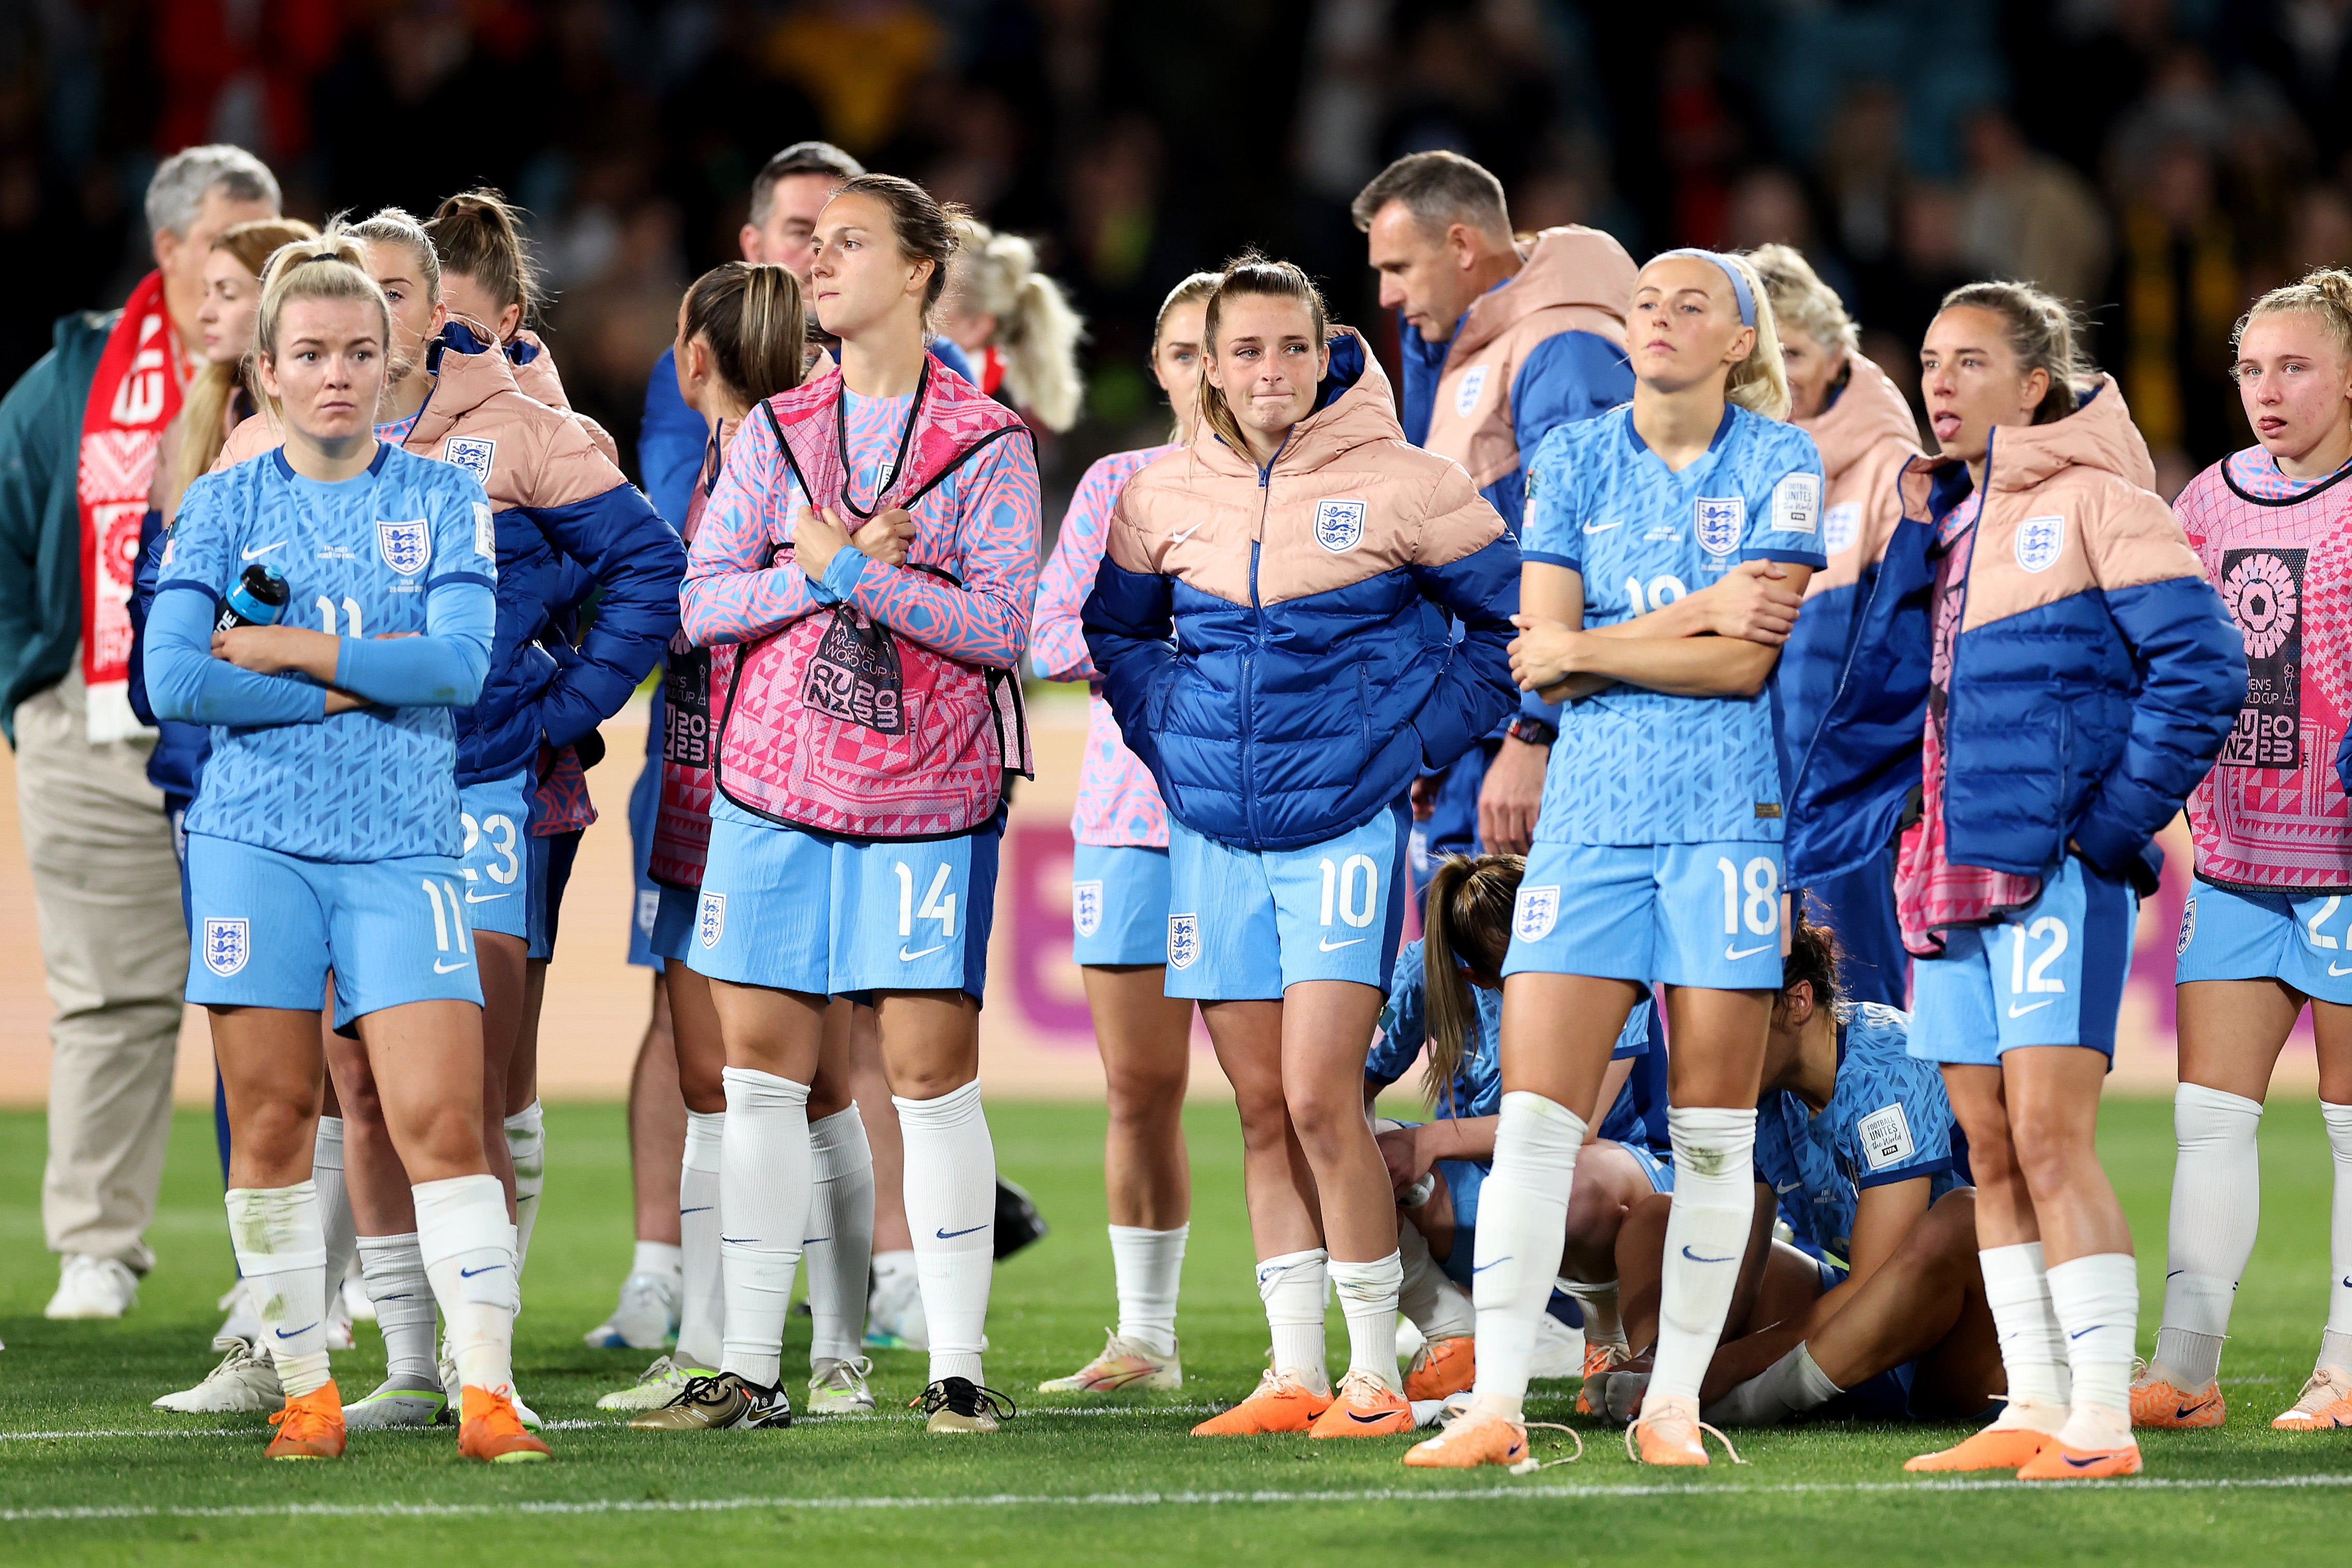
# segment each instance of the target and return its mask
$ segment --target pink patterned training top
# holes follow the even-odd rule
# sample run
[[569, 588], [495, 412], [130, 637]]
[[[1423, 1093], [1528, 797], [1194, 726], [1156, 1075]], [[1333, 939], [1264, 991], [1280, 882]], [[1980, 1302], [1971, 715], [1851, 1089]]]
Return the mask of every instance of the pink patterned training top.
[[[1038, 673], [1049, 680], [1099, 682], [1082, 633], [1082, 612], [1103, 556], [1110, 517], [1126, 482], [1145, 465], [1181, 448], [1170, 444], [1104, 456], [1090, 466], [1076, 488], [1052, 557], [1044, 570], [1036, 599], [1032, 657]], [[1089, 724], [1072, 829], [1076, 842], [1088, 845], [1165, 848], [1169, 842], [1165, 809], [1149, 770], [1128, 748], [1106, 699], [1095, 685], [1089, 693]]]

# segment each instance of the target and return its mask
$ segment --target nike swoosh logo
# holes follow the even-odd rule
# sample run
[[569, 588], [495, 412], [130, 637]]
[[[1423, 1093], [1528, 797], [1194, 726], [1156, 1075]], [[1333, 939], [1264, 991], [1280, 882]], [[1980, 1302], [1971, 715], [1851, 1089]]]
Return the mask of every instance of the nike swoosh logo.
[[2176, 1420], [2187, 1419], [2197, 1413], [2201, 1407], [2201, 1402], [2180, 1406], [2176, 1409]]
[[681, 1215], [711, 1211], [716, 1206], [701, 1206], [692, 1208], [684, 1208], [680, 1210]]
[[486, 1266], [480, 1269], [469, 1270], [461, 1267], [461, 1278], [471, 1278], [503, 1269], [507, 1266], [500, 1264]]
[[1350, 1410], [1348, 1414], [1349, 1419], [1360, 1424], [1369, 1425], [1377, 1424], [1390, 1419], [1394, 1412], [1385, 1412], [1369, 1416], [1361, 1415]]
[[909, 962], [942, 950], [946, 944], [940, 944], [918, 951], [910, 952], [902, 945], [898, 956], [901, 962]]
[[1727, 944], [1725, 952], [1725, 959], [1734, 961], [1767, 951], [1773, 945], [1766, 944], [1742, 949], [1736, 949]]
[[2068, 1336], [2070, 1340], [2078, 1339], [2090, 1333], [2096, 1331], [2107, 1325], [2093, 1325], [2089, 1328], [2071, 1333]]
[[1716, 1264], [1738, 1261], [1738, 1255], [1717, 1258], [1702, 1257], [1694, 1253], [1689, 1246], [1685, 1245], [1682, 1249], [1682, 1254], [1687, 1260], [1702, 1264]]
[[2031, 1004], [2021, 1006], [2013, 1002], [2009, 1005], [2008, 1015], [2011, 1019], [2019, 1018], [2053, 1004], [2055, 998], [2052, 998]]
[[436, 960], [434, 967], [436, 974], [447, 974], [467, 967], [470, 961], [467, 960], [446, 963]]
[[1775, 1189], [1776, 1194], [1784, 1196], [1798, 1189], [1803, 1185], [1801, 1179], [1784, 1185], [1776, 1185]]
[[2352, 967], [2340, 967], [2332, 961], [2328, 967], [2328, 972], [2330, 976], [2338, 977], [2352, 973]]
[[315, 1322], [304, 1328], [291, 1331], [282, 1329], [276, 1331], [277, 1337], [282, 1340], [289, 1340], [308, 1333], [320, 1325]]
[[487, 895], [478, 895], [476, 890], [469, 887], [466, 893], [465, 903], [472, 904], [493, 901], [512, 895], [505, 893]]
[[1169, 536], [1168, 543], [1172, 544], [1181, 542], [1192, 536], [1202, 524], [1196, 523]]
[[948, 1231], [943, 1228], [935, 1228], [935, 1236], [940, 1239], [949, 1239], [977, 1232], [990, 1228], [993, 1221], [951, 1232]]
[[803, 1247], [830, 1242], [834, 1239], [829, 1236], [804, 1239]]
[[2087, 1458], [2077, 1458], [2070, 1455], [2061, 1455], [2066, 1464], [2074, 1469], [2086, 1469], [2099, 1462], [2104, 1456], [2093, 1456]]
[[242, 559], [252, 560], [281, 548], [286, 541], [280, 540], [266, 546], [241, 550]]
[[2177, 1277], [2186, 1272], [2185, 1269], [2178, 1270], [2171, 1270], [2168, 1272], [2167, 1276], [2168, 1281], [2170, 1278]]
[[1582, 532], [1588, 536], [1621, 527], [1622, 519], [1597, 524], [1590, 523], [1583, 525]]
[[1474, 1265], [1473, 1274], [1484, 1271], [1494, 1267], [1500, 1266], [1501, 1263], [1510, 1261], [1515, 1255], [1511, 1255], [1502, 1260], [1498, 1260], [1485, 1265]]
[[1336, 943], [1325, 938], [1318, 941], [1319, 951], [1327, 953], [1360, 944], [1367, 939], [1360, 938]]

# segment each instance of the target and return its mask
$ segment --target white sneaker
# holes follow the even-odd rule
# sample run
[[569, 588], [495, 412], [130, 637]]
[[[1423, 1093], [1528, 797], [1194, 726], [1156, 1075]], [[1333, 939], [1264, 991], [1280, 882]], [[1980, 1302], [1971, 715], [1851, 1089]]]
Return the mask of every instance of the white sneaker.
[[668, 1355], [658, 1356], [633, 1385], [603, 1395], [595, 1404], [598, 1409], [644, 1411], [665, 1407], [682, 1394], [688, 1382], [694, 1377], [712, 1375], [709, 1370], [690, 1367], [677, 1364]]
[[273, 1365], [256, 1341], [233, 1339], [223, 1359], [196, 1386], [153, 1399], [151, 1408], [181, 1414], [219, 1414], [276, 1411], [284, 1404], [284, 1394]]
[[877, 1405], [867, 1383], [872, 1363], [863, 1356], [845, 1361], [826, 1359], [814, 1364], [808, 1385], [808, 1412], [813, 1415], [838, 1415], [871, 1412]]
[[604, 1349], [660, 1349], [673, 1340], [678, 1325], [682, 1299], [682, 1281], [675, 1276], [638, 1272], [630, 1274], [621, 1286], [617, 1305], [607, 1320], [583, 1336], [589, 1347]]
[[49, 1320], [81, 1320], [119, 1319], [138, 1303], [138, 1280], [131, 1270], [119, 1260], [70, 1253], [62, 1257], [58, 1287], [44, 1312]]
[[911, 1270], [891, 1278], [877, 1278], [870, 1298], [864, 1343], [868, 1348], [929, 1351], [928, 1326], [918, 1277]]
[[509, 1402], [518, 1418], [526, 1430], [535, 1432], [541, 1430], [543, 1424], [541, 1417], [525, 1403], [518, 1389], [510, 1388], [509, 1392]]
[[1581, 1379], [1585, 1375], [1586, 1337], [1582, 1330], [1570, 1328], [1547, 1312], [1538, 1315], [1535, 1343], [1528, 1375], [1531, 1380], [1563, 1379]]
[[388, 1378], [370, 1395], [343, 1407], [346, 1428], [359, 1430], [431, 1427], [444, 1422], [447, 1415], [446, 1399], [437, 1387], [411, 1386], [406, 1380]]
[[343, 1314], [352, 1322], [374, 1322], [378, 1316], [374, 1304], [366, 1292], [362, 1280], [356, 1273], [345, 1277], [341, 1292]]

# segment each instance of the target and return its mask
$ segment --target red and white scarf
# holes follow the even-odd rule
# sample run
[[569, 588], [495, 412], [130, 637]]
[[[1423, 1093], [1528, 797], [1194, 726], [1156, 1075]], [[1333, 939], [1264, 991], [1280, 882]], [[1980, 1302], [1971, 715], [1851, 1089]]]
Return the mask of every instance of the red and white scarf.
[[151, 273], [133, 289], [103, 350], [89, 390], [83, 418], [77, 480], [82, 597], [81, 662], [88, 692], [88, 729], [92, 743], [126, 739], [147, 732], [130, 706], [127, 685], [132, 633], [129, 609], [143, 513], [147, 508], [161, 434], [183, 405], [182, 372], [160, 273]]

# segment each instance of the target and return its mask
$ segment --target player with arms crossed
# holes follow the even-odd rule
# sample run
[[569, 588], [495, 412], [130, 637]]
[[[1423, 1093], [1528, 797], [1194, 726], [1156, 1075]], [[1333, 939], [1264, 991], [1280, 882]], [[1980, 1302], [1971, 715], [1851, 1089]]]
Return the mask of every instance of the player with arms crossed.
[[1521, 687], [1571, 703], [1563, 713], [1504, 970], [1503, 1100], [1476, 1239], [1477, 1385], [1464, 1417], [1406, 1456], [1416, 1466], [1515, 1465], [1528, 1454], [1522, 1409], [1533, 1336], [1559, 1261], [1575, 1169], [1612, 1047], [1631, 1010], [1653, 981], [1664, 982], [1671, 1034], [1669, 1128], [1675, 1175], [1655, 1366], [1642, 1416], [1627, 1437], [1644, 1462], [1704, 1466], [1696, 1396], [1729, 1307], [1754, 1210], [1751, 1158], [1766, 1037], [1780, 981], [1783, 752], [1772, 682], [1779, 647], [1738, 636], [1693, 636], [1676, 602], [1759, 560], [1794, 595], [1820, 565], [1821, 464], [1811, 438], [1780, 421], [1790, 404], [1769, 301], [1748, 263], [1706, 251], [1675, 251], [1654, 258], [1639, 274], [1626, 329], [1636, 388], [1631, 406], [1553, 432], [1531, 463], [1523, 610], [1512, 662]]
[[[232, 1121], [231, 1229], [286, 1394], [270, 1457], [325, 1459], [344, 1451], [344, 1419], [327, 1362], [324, 1240], [310, 1166], [323, 1079], [320, 1000], [331, 968], [337, 1028], [354, 1030], [375, 1065], [386, 1125], [410, 1176], [425, 1270], [447, 1326], [462, 1384], [461, 1453], [488, 1461], [545, 1459], [549, 1448], [522, 1427], [512, 1400], [511, 1332], [518, 1300], [515, 1234], [501, 1182], [488, 1171], [481, 1137], [481, 991], [460, 886], [454, 709], [474, 702], [487, 673], [495, 617], [496, 544], [483, 490], [465, 471], [380, 444], [372, 432], [391, 329], [388, 307], [351, 238], [336, 235], [278, 250], [265, 278], [255, 345], [258, 380], [286, 430], [286, 445], [196, 482], [184, 498], [149, 622], [146, 681], [158, 716], [214, 727], [205, 785], [187, 818], [193, 930], [190, 999], [209, 1009]], [[236, 624], [223, 606], [257, 621], [243, 585], [257, 563], [274, 565], [294, 595], [325, 597], [378, 632], [373, 641], [282, 625]]]
[[2310, 1004], [2318, 1054], [2320, 1101], [2336, 1168], [2328, 1310], [2316, 1366], [2300, 1398], [2272, 1425], [2291, 1431], [2352, 1426], [2352, 962], [2344, 894], [2352, 892], [2352, 812], [2340, 775], [2352, 695], [2346, 659], [2348, 474], [2352, 476], [2352, 272], [2326, 268], [2262, 297], [2238, 326], [2234, 375], [2256, 444], [2201, 473], [2176, 501], [2175, 512], [2240, 632], [2247, 668], [2242, 707], [2215, 767], [2188, 800], [2199, 881], [2181, 919], [2178, 954], [2179, 1079], [2174, 1104], [2178, 1155], [2170, 1210], [2164, 1313], [2153, 1361], [2131, 1394], [2135, 1427], [2219, 1427], [2226, 1414], [2216, 1375], [2232, 1303], [2254, 1242], [2261, 1208], [2256, 1135], [2273, 1070], [2305, 1001]]

